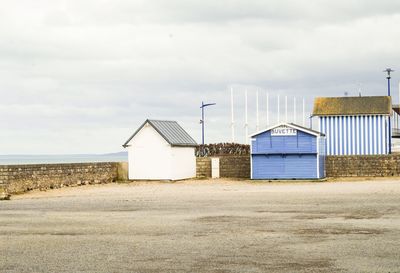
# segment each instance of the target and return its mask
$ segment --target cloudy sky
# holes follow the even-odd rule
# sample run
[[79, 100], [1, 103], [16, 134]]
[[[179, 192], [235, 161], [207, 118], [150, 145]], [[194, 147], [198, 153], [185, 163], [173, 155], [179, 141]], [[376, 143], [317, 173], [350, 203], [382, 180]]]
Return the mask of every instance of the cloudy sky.
[[[307, 114], [311, 111], [313, 96], [327, 96], [358, 95], [359, 90], [365, 95], [385, 95], [386, 91], [384, 68], [391, 67], [399, 72], [394, 72], [392, 85], [395, 100], [398, 101], [398, 83], [400, 76], [400, 1], [394, 0], [293, 1], [275, 0], [232, 1], [186, 0], [0, 0], [0, 145], [0, 154], [104, 153], [122, 151], [121, 145], [146, 118], [178, 120], [200, 143], [200, 101], [218, 103], [213, 107], [207, 108], [206, 142], [230, 141], [230, 87], [234, 89], [236, 141], [244, 142], [244, 89], [249, 91], [249, 132], [255, 132], [255, 97], [258, 89], [260, 108], [260, 129], [266, 125], [266, 92], [270, 98], [270, 123], [276, 123], [277, 96], [280, 96], [281, 119], [284, 115], [284, 97], [288, 96], [289, 118], [294, 119], [293, 96], [297, 99], [296, 109], [301, 109], [301, 99], [305, 98]], [[301, 111], [297, 111], [297, 121], [301, 122]]]

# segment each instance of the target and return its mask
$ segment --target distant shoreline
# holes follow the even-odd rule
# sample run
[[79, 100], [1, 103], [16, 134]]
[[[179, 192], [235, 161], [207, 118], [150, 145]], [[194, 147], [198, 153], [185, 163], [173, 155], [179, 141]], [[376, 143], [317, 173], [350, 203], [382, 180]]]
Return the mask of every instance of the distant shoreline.
[[120, 152], [122, 153], [102, 154], [81, 154], [51, 155], [0, 155], [0, 165], [8, 165], [31, 164], [44, 164], [67, 163], [74, 163], [97, 162], [121, 162], [128, 161], [128, 156], [126, 152]]

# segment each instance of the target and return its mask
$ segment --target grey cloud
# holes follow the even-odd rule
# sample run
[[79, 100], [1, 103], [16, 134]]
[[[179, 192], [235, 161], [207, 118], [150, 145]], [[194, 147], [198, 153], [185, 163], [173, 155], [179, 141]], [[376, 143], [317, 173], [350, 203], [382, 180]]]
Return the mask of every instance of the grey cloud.
[[[214, 142], [230, 140], [229, 87], [234, 86], [237, 139], [242, 141], [244, 132], [244, 88], [249, 90], [250, 131], [255, 130], [255, 91], [260, 91], [260, 106], [262, 125], [266, 122], [265, 93], [269, 91], [271, 98], [271, 121], [276, 121], [276, 97], [289, 95], [289, 100], [305, 97], [307, 112], [311, 111], [313, 96], [358, 94], [358, 83], [362, 84], [363, 94], [385, 94], [385, 78], [381, 70], [388, 66], [395, 68], [399, 61], [397, 27], [400, 23], [399, 4], [395, 1], [242, 1], [98, 1], [26, 0], [9, 2], [0, 13], [0, 121], [4, 126], [0, 133], [0, 153], [15, 153], [110, 152], [120, 150], [122, 141], [147, 117], [178, 120], [199, 140], [200, 101], [216, 102], [217, 106], [207, 109], [207, 140]], [[395, 71], [393, 88], [397, 88], [398, 77]], [[281, 98], [281, 111], [284, 106]]]
[[[69, 1], [66, 10], [77, 14], [74, 22], [87, 23], [95, 22], [96, 24], [125, 23], [145, 23], [149, 22], [158, 23], [219, 23], [246, 20], [265, 20], [271, 22], [277, 21], [281, 23], [314, 21], [321, 22], [340, 22], [373, 16], [388, 15], [398, 13], [400, 5], [398, 1], [390, 0], [378, 1], [370, 0], [366, 1], [350, 0], [345, 2], [324, 0], [320, 1], [271, 0], [267, 1], [259, 0], [248, 1], [244, 2], [240, 0], [208, 1], [186, 0], [187, 1], [175, 0], [165, 1], [161, 0], [145, 1], [133, 1], [124, 0], [120, 1], [85, 1], [84, 8], [86, 12], [82, 12], [82, 1]], [[66, 16], [60, 16], [62, 20]]]

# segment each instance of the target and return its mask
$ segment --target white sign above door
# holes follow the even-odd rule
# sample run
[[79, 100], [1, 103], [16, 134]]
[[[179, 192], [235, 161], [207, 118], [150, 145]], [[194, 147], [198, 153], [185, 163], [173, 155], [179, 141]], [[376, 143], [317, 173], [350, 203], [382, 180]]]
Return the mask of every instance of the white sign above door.
[[297, 134], [297, 130], [293, 128], [286, 126], [278, 126], [280, 127], [273, 128], [271, 131], [271, 136], [296, 136]]

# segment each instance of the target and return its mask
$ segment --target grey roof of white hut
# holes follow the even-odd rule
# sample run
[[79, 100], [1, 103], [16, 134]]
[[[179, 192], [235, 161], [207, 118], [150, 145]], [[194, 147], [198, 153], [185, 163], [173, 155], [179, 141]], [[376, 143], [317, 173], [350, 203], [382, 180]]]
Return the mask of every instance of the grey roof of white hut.
[[144, 127], [146, 123], [149, 123], [171, 146], [194, 147], [198, 145], [194, 139], [175, 121], [157, 120], [151, 120], [147, 119], [135, 132], [123, 145], [123, 147], [128, 147], [128, 144], [140, 130]]

